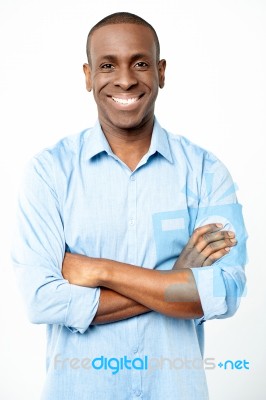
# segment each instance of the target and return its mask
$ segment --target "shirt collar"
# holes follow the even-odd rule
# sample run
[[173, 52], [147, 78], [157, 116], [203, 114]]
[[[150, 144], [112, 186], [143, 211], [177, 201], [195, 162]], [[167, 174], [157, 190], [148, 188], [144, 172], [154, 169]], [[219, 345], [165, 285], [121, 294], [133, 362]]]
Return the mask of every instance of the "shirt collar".
[[166, 132], [160, 125], [156, 118], [155, 118], [150, 148], [147, 155], [150, 156], [156, 153], [156, 152], [160, 153], [163, 157], [171, 163], [173, 163], [173, 160], [169, 142], [169, 140], [168, 136]]
[[[158, 152], [166, 159], [171, 163], [173, 163], [173, 160], [170, 147], [168, 136], [165, 130], [161, 127], [156, 118], [155, 118], [150, 148], [147, 154], [147, 159], [152, 155]], [[98, 120], [93, 129], [91, 134], [87, 137], [86, 142], [86, 157], [90, 159], [100, 153], [105, 152], [109, 155], [115, 156], [114, 155], [106, 138], [101, 128], [99, 121]]]
[[88, 133], [88, 135], [86, 139], [86, 156], [89, 160], [90, 159], [98, 154], [102, 152], [105, 152], [110, 155], [113, 154], [109, 144], [101, 128], [99, 121], [98, 120], [92, 130]]

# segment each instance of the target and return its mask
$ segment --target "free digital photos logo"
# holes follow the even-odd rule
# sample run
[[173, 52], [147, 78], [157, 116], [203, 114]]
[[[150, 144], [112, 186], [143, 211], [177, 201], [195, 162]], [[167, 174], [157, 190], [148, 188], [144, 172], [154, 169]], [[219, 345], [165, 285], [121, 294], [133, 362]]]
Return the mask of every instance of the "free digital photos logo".
[[202, 369], [207, 370], [213, 370], [218, 367], [218, 368], [229, 371], [236, 370], [250, 370], [250, 362], [245, 359], [239, 359], [233, 360], [229, 359], [217, 362], [215, 358], [196, 358], [192, 359], [184, 358], [152, 357], [146, 355], [142, 357], [137, 357], [132, 359], [127, 356], [119, 357], [105, 357], [102, 355], [92, 359], [87, 357], [81, 358], [77, 357], [67, 358], [61, 358], [61, 353], [55, 355], [54, 360], [54, 369], [65, 368], [69, 368], [75, 370], [81, 370], [79, 369], [89, 370], [93, 369], [98, 371], [105, 370], [109, 370], [114, 375], [126, 370], [140, 370], [147, 371], [147, 373], [151, 373], [156, 370], [161, 370], [166, 368], [172, 370], [180, 370], [184, 369], [193, 370], [198, 370]]

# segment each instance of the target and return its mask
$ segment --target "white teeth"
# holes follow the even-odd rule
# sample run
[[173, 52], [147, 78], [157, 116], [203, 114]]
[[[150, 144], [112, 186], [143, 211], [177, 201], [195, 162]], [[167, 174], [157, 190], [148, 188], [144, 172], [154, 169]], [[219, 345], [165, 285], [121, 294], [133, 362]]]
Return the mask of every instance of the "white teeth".
[[124, 99], [112, 97], [112, 99], [116, 102], [120, 104], [128, 105], [134, 103], [138, 100], [138, 98], [134, 98]]

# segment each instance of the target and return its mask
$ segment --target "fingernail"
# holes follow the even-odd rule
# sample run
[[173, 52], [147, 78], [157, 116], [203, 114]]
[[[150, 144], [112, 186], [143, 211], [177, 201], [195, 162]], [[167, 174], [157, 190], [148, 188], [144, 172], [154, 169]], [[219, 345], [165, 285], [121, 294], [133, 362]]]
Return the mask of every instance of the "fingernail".
[[230, 251], [230, 247], [226, 247], [225, 250], [225, 251], [229, 252]]
[[229, 233], [228, 231], [228, 236], [230, 237], [234, 237], [235, 235], [235, 233], [230, 231]]
[[229, 240], [233, 243], [236, 243], [238, 241], [234, 238]]
[[220, 228], [224, 227], [222, 226], [224, 225], [220, 223], [216, 223], [216, 226]]

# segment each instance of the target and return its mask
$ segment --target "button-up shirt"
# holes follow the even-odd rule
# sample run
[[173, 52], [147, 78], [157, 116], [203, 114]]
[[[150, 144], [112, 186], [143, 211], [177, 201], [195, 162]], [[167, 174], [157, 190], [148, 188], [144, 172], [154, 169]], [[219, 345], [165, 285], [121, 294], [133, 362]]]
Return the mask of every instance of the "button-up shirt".
[[[17, 232], [15, 236], [12, 256], [19, 283], [26, 302], [30, 320], [34, 323], [47, 324], [47, 376], [42, 395], [43, 400], [139, 400], [185, 399], [198, 400], [208, 399], [208, 395], [204, 370], [206, 366], [203, 355], [203, 322], [208, 319], [229, 317], [236, 311], [245, 286], [244, 266], [246, 257], [245, 247], [246, 237], [240, 206], [237, 202], [234, 184], [225, 166], [212, 154], [193, 144], [185, 138], [168, 132], [155, 121], [149, 150], [132, 172], [112, 151], [99, 123], [77, 135], [62, 139], [58, 144], [44, 150], [32, 159], [27, 168], [19, 199]], [[225, 229], [235, 230], [238, 243], [227, 255], [208, 267], [192, 268], [204, 313], [203, 317], [197, 320], [172, 318], [154, 311], [117, 322], [100, 325], [90, 325], [97, 311], [101, 289], [73, 285], [62, 277], [61, 270], [65, 251], [93, 257], [110, 259], [150, 269], [167, 270], [171, 268], [196, 227], [211, 222], [222, 222]]]

